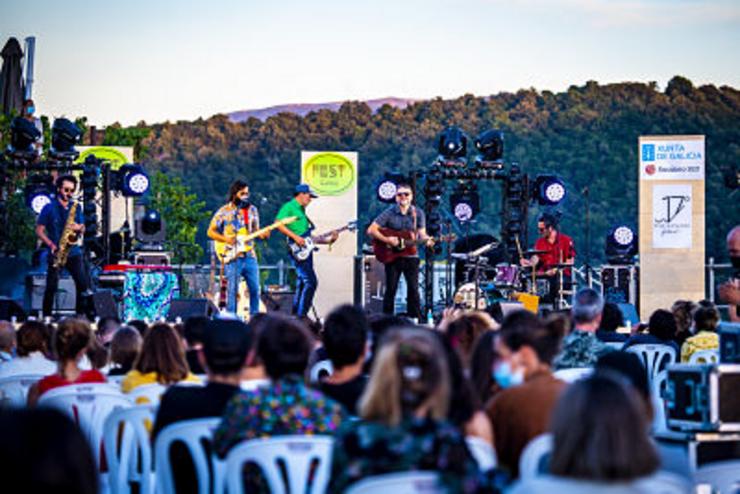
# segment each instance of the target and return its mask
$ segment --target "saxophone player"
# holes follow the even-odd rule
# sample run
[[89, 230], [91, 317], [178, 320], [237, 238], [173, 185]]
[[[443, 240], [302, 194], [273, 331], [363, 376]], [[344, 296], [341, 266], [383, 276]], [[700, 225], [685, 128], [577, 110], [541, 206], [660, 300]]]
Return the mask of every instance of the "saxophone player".
[[[47, 250], [48, 256], [47, 278], [43, 301], [43, 316], [51, 316], [56, 292], [58, 287], [59, 273], [62, 268], [66, 268], [73, 278], [76, 289], [76, 313], [88, 315], [89, 305], [87, 301], [91, 295], [89, 278], [80, 246], [62, 238], [65, 229], [79, 240], [84, 232], [83, 215], [80, 207], [73, 207], [72, 197], [77, 187], [77, 179], [71, 175], [62, 175], [56, 179], [56, 194], [52, 201], [44, 207], [38, 217], [36, 227], [36, 234]], [[59, 251], [60, 246], [64, 247], [67, 243], [66, 261]], [[57, 267], [55, 266], [55, 259], [64, 260], [64, 265]], [[74, 217], [69, 217], [71, 210], [75, 212]]]

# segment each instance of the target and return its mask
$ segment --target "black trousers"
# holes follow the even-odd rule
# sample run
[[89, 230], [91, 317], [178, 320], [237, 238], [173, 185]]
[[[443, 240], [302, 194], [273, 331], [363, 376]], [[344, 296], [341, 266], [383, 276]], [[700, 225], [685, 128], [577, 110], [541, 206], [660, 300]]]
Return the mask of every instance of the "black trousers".
[[421, 315], [419, 293], [419, 258], [415, 257], [401, 257], [390, 263], [385, 264], [386, 283], [385, 292], [383, 300], [383, 312], [387, 314], [393, 314], [395, 297], [400, 277], [403, 274], [407, 287], [407, 314], [421, 321]]
[[[65, 267], [70, 273], [74, 281], [76, 290], [76, 314], [84, 314], [90, 316], [90, 283], [83, 255], [69, 256]], [[43, 316], [51, 316], [53, 308], [55, 295], [58, 288], [60, 270], [53, 267], [54, 255], [49, 254], [48, 258], [49, 262], [47, 270], [47, 278], [43, 301]]]

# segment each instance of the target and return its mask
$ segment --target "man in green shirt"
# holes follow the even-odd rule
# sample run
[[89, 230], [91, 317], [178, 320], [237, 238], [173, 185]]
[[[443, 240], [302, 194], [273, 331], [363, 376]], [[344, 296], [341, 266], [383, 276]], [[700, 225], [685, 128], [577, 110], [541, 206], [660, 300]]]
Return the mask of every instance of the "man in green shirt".
[[[318, 197], [307, 184], [298, 184], [294, 190], [294, 197], [280, 208], [276, 218], [278, 220], [293, 216], [299, 219], [287, 225], [278, 225], [278, 230], [301, 247], [305, 246], [305, 237], [309, 236], [314, 227], [313, 223], [306, 215], [305, 209], [313, 198]], [[293, 303], [293, 314], [302, 317], [306, 317], [313, 303], [313, 298], [317, 289], [318, 281], [313, 265], [313, 253], [306, 260], [299, 261], [292, 257], [291, 259], [296, 271], [297, 279], [296, 290]], [[322, 239], [318, 243], [330, 243], [336, 241], [338, 234], [334, 234]]]

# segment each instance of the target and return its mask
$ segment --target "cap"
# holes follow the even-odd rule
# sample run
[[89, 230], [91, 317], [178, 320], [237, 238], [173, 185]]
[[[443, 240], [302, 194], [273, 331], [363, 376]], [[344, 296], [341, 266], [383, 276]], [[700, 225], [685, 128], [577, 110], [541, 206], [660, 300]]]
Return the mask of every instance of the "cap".
[[226, 373], [238, 371], [243, 365], [252, 342], [252, 331], [244, 322], [237, 320], [214, 319], [207, 323], [203, 337], [203, 352], [208, 366], [211, 371], [217, 373]]
[[319, 196], [312, 190], [308, 184], [302, 183], [295, 187], [294, 192], [295, 195], [302, 193], [308, 193], [311, 197], [315, 198]]

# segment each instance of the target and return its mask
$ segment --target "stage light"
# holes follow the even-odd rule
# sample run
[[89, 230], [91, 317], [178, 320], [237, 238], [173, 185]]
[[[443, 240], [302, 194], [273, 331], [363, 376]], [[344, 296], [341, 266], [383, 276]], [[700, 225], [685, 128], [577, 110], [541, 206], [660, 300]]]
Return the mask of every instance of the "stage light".
[[566, 190], [564, 182], [556, 176], [552, 175], [541, 175], [536, 178], [533, 193], [533, 199], [537, 200], [540, 205], [549, 206], [553, 206], [558, 204], [563, 201], [566, 195]]
[[461, 222], [466, 222], [471, 220], [480, 212], [480, 199], [473, 183], [468, 184], [461, 184], [455, 192], [450, 197], [450, 207], [456, 219]]
[[445, 166], [465, 166], [465, 159], [467, 152], [467, 136], [456, 126], [446, 127], [440, 135], [438, 141], [438, 150], [440, 157], [439, 161]]
[[395, 197], [397, 184], [400, 183], [408, 182], [407, 178], [400, 173], [392, 172], [387, 172], [376, 183], [376, 193], [377, 197], [380, 202], [389, 203], [395, 202]]
[[52, 141], [49, 153], [50, 159], [65, 161], [71, 161], [75, 159], [79, 156], [79, 152], [75, 149], [75, 145], [80, 143], [83, 132], [76, 124], [65, 118], [59, 118], [54, 121], [52, 128]]
[[633, 263], [634, 257], [637, 253], [638, 247], [638, 243], [637, 236], [634, 230], [628, 226], [623, 224], [611, 228], [606, 238], [606, 255], [607, 259], [610, 264], [629, 264]]
[[41, 133], [34, 123], [21, 117], [17, 117], [12, 120], [10, 128], [11, 132], [11, 140], [7, 150], [10, 157], [31, 161], [35, 160], [38, 156], [34, 146], [41, 136]]
[[115, 172], [116, 176], [113, 187], [116, 190], [120, 190], [125, 197], [134, 197], [141, 196], [147, 192], [150, 186], [150, 180], [147, 173], [141, 165], [128, 163], [121, 166], [119, 170]]
[[502, 131], [493, 129], [484, 132], [477, 137], [474, 142], [476, 148], [480, 154], [476, 160], [476, 164], [479, 168], [499, 170], [503, 168], [504, 135]]
[[153, 209], [148, 209], [144, 212], [143, 216], [136, 220], [136, 228], [135, 237], [137, 241], [148, 244], [155, 244], [164, 242], [166, 235], [165, 223], [159, 212]]
[[29, 178], [24, 190], [26, 205], [33, 210], [36, 214], [40, 214], [43, 208], [52, 201], [53, 188], [52, 183], [52, 177], [48, 175], [34, 175]]

